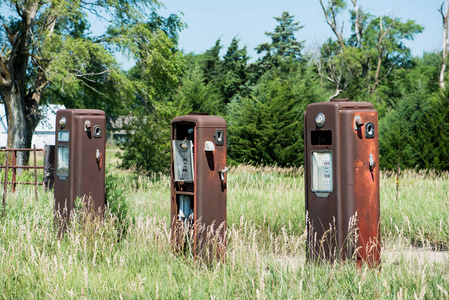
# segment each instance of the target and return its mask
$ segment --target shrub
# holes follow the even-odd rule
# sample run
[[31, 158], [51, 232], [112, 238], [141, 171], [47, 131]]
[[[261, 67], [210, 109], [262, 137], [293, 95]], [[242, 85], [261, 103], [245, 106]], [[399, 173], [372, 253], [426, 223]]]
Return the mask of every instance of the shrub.
[[107, 205], [106, 214], [105, 218], [111, 218], [115, 227], [117, 228], [119, 239], [126, 235], [128, 228], [131, 224], [131, 220], [129, 216], [129, 209], [128, 204], [124, 196], [124, 189], [120, 186], [121, 178], [115, 175], [111, 174], [106, 174], [106, 207]]

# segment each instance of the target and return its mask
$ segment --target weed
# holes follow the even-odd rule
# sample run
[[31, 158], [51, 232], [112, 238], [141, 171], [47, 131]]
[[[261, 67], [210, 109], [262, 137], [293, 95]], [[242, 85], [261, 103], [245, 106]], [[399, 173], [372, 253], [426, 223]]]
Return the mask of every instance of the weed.
[[[80, 204], [66, 235], [60, 238], [53, 226], [54, 195], [39, 188], [39, 201], [34, 200], [34, 190], [21, 185], [15, 193], [8, 193], [6, 215], [0, 222], [0, 295], [4, 298], [137, 298], [165, 299], [180, 298], [210, 299], [215, 298], [265, 299], [368, 298], [448, 298], [449, 276], [449, 260], [447, 252], [430, 251], [449, 247], [449, 207], [448, 174], [436, 174], [404, 170], [400, 176], [400, 197], [396, 201], [395, 176], [381, 173], [382, 269], [355, 268], [353, 264], [340, 262], [313, 264], [306, 261], [306, 234], [304, 200], [304, 181], [302, 171], [266, 167], [238, 166], [230, 170], [228, 181], [228, 191], [226, 256], [224, 261], [218, 260], [211, 265], [204, 264], [187, 256], [175, 254], [172, 248], [169, 216], [170, 194], [168, 177], [150, 178], [110, 167], [107, 183], [109, 208], [104, 219], [86, 218], [84, 206]], [[117, 240], [117, 223], [119, 218], [134, 221], [127, 223], [126, 232]], [[215, 245], [221, 248], [222, 240]]]

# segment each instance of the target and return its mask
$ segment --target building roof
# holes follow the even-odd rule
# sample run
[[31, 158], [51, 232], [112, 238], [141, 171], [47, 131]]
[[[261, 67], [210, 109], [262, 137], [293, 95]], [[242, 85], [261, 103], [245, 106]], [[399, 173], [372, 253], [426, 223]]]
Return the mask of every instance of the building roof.
[[117, 133], [126, 133], [125, 127], [130, 125], [132, 122], [134, 118], [133, 116], [126, 115], [124, 116], [106, 116], [107, 127], [108, 131], [111, 131]]
[[[41, 106], [39, 110], [41, 115], [41, 119], [36, 128], [34, 132], [54, 132], [55, 128], [56, 120], [56, 112], [60, 109], [65, 109], [64, 105], [49, 104]], [[7, 133], [7, 122], [5, 109], [4, 105], [0, 105], [0, 133]]]

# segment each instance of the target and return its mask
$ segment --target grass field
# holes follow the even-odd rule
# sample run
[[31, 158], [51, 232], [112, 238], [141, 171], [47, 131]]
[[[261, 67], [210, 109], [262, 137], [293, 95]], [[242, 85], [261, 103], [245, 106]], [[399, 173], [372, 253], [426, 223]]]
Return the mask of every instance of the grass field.
[[302, 169], [284, 169], [269, 167], [239, 166], [230, 170], [228, 178], [228, 207], [227, 256], [225, 264], [218, 262], [209, 265], [182, 255], [173, 255], [170, 245], [169, 210], [169, 178], [164, 176], [158, 179], [139, 176], [127, 171], [117, 170], [113, 152], [109, 152], [107, 167], [115, 179], [115, 196], [123, 199], [128, 206], [128, 216], [132, 221], [123, 239], [118, 243], [114, 219], [108, 215], [101, 225], [80, 226], [79, 222], [73, 222], [68, 234], [63, 238], [58, 238], [53, 223], [53, 193], [40, 190], [38, 202], [34, 198], [34, 188], [20, 186], [15, 194], [8, 193], [5, 219], [0, 220], [0, 296], [6, 299], [29, 298], [89, 298], [210, 299], [275, 299], [356, 298], [360, 299], [385, 298], [411, 299], [449, 298], [449, 259], [446, 251], [449, 247], [449, 175], [409, 171], [401, 172], [399, 198], [396, 199], [396, 179], [392, 174], [381, 173], [382, 271], [364, 268], [360, 271], [351, 263], [339, 263], [315, 265], [305, 261], [304, 182]]

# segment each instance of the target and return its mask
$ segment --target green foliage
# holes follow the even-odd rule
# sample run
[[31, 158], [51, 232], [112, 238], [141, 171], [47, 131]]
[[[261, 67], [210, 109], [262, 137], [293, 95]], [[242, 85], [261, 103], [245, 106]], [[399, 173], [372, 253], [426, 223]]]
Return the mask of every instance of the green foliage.
[[231, 160], [238, 162], [247, 162], [271, 165], [276, 164], [280, 166], [300, 166], [303, 162], [303, 114], [307, 105], [313, 101], [322, 101], [322, 94], [316, 77], [310, 68], [302, 69], [298, 64], [298, 69], [286, 78], [281, 78], [282, 74], [274, 71], [266, 74], [261, 80], [250, 97], [233, 99], [228, 107], [228, 126], [229, 130], [228, 139], [228, 149]]
[[113, 223], [117, 230], [120, 240], [126, 235], [128, 229], [131, 224], [129, 213], [129, 209], [124, 190], [122, 183], [122, 178], [114, 174], [108, 173], [105, 179], [105, 184], [106, 202], [107, 208], [106, 212], [109, 218], [113, 219]]
[[[396, 70], [393, 74], [393, 79], [389, 87], [390, 93], [393, 99], [401, 98], [409, 94], [420, 92], [426, 97], [441, 91], [440, 90], [438, 83], [439, 70], [441, 66], [441, 61], [438, 53], [424, 53], [422, 57], [414, 57], [411, 61], [409, 66]], [[388, 102], [389, 106], [394, 105], [394, 102]]]
[[294, 22], [294, 15], [292, 15], [288, 12], [284, 11], [281, 17], [276, 17], [274, 18], [279, 24], [275, 27], [274, 32], [265, 32], [265, 35], [272, 39], [271, 43], [264, 43], [259, 45], [254, 49], [259, 53], [265, 53], [264, 61], [272, 61], [275, 65], [279, 63], [279, 61], [284, 59], [295, 60], [301, 58], [301, 51], [304, 41], [297, 41], [295, 37], [295, 33], [304, 27], [297, 22]]
[[[170, 37], [164, 30], [157, 28], [151, 23], [139, 23], [130, 27], [128, 26], [110, 27], [107, 32], [112, 36], [111, 42], [117, 45], [118, 49], [130, 55], [137, 60], [136, 69], [134, 72], [139, 75], [133, 78], [139, 81], [134, 81], [137, 86], [135, 90], [139, 95], [138, 99], [144, 99], [143, 108], [148, 110], [152, 102], [156, 100], [161, 101], [173, 87], [177, 85], [180, 75], [183, 71], [184, 64], [181, 52], [176, 50], [176, 45], [177, 41]], [[170, 25], [180, 29], [179, 24], [175, 23]]]
[[[328, 81], [331, 97], [341, 97], [353, 99], [358, 99], [375, 95], [378, 102], [382, 102], [389, 97], [389, 91], [382, 87], [388, 85], [391, 80], [395, 70], [409, 67], [411, 60], [411, 50], [405, 46], [404, 41], [413, 40], [415, 36], [423, 31], [423, 27], [410, 20], [404, 22], [399, 19], [386, 16], [377, 16], [367, 13], [358, 6], [358, 16], [354, 10], [350, 10], [352, 35], [347, 40], [343, 39], [343, 32], [338, 32], [335, 22], [337, 17], [346, 9], [346, 1], [329, 1], [329, 5], [325, 10], [326, 17], [334, 22], [334, 32], [338, 37], [336, 41], [330, 40], [322, 45], [319, 56], [315, 59], [315, 63], [321, 76]], [[389, 103], [379, 103], [384, 106]]]
[[147, 114], [136, 115], [130, 118], [130, 122], [125, 128], [127, 132], [126, 140], [119, 146], [124, 152], [119, 156], [122, 160], [121, 167], [126, 168], [131, 168], [138, 172], [148, 174], [168, 173], [170, 166], [170, 144], [171, 136], [170, 132], [171, 124], [171, 120], [176, 116], [183, 113], [169, 103], [162, 104], [156, 103], [154, 110]]
[[205, 83], [216, 82], [220, 80], [221, 75], [220, 73], [222, 62], [219, 57], [220, 51], [222, 48], [221, 41], [222, 40], [218, 39], [215, 44], [212, 48], [207, 50], [202, 56], [201, 66], [203, 73]]
[[225, 115], [225, 104], [229, 102], [234, 96], [239, 95], [248, 94], [250, 88], [246, 85], [247, 79], [247, 63], [248, 59], [246, 47], [239, 49], [238, 39], [234, 37], [222, 61], [219, 56], [219, 52], [222, 47], [219, 39], [211, 49], [207, 50], [204, 54], [192, 57], [192, 53], [188, 55], [188, 70], [183, 75], [178, 89], [172, 94], [172, 99], [180, 108], [189, 112], [202, 112], [217, 115]]
[[206, 83], [199, 67], [192, 67], [182, 79], [180, 89], [174, 94], [173, 99], [174, 103], [182, 110], [189, 112], [196, 112], [207, 113], [213, 115], [224, 115], [224, 101], [218, 86], [212, 82], [208, 82]]
[[449, 145], [449, 140], [448, 136], [442, 133], [449, 129], [449, 109], [447, 98], [442, 96], [438, 96], [429, 97], [422, 93], [415, 93], [406, 96], [401, 100], [394, 107], [380, 122], [380, 161], [381, 167], [388, 169], [394, 169], [399, 162], [401, 168], [408, 168], [448, 170], [449, 153], [447, 145]]
[[302, 58], [301, 50], [302, 50], [304, 41], [297, 41], [295, 35], [296, 32], [303, 28], [298, 22], [294, 22], [294, 15], [290, 15], [290, 12], [284, 11], [281, 17], [274, 17], [278, 23], [273, 32], [265, 32], [265, 35], [271, 38], [271, 43], [262, 43], [255, 48], [258, 54], [265, 53], [263, 57], [259, 59], [248, 68], [251, 70], [250, 81], [254, 85], [265, 73], [273, 68], [278, 68], [283, 71], [281, 72], [290, 73], [290, 67], [300, 61]]
[[[180, 77], [185, 70], [185, 62], [182, 53], [177, 50], [178, 32], [185, 26], [178, 16], [172, 14], [167, 18], [161, 17], [153, 11], [145, 23], [139, 18], [135, 20], [131, 19], [126, 22], [115, 22], [108, 28], [105, 38], [114, 48], [135, 59], [137, 63], [127, 74], [126, 78], [131, 87], [132, 97], [124, 101], [130, 113], [129, 122], [125, 127], [127, 138], [120, 146], [124, 151], [121, 156], [122, 160], [121, 167], [126, 168], [131, 168], [138, 172], [149, 173], [167, 173], [169, 168], [170, 148], [170, 122], [173, 117], [188, 109], [188, 105], [177, 107], [169, 99], [174, 89], [180, 82]], [[178, 103], [179, 104], [186, 103], [181, 95]], [[120, 84], [118, 88], [124, 88]]]
[[58, 36], [54, 36], [46, 42], [50, 44], [46, 49], [48, 54], [52, 56], [52, 62], [47, 69], [47, 73], [53, 84], [45, 92], [45, 94], [51, 102], [64, 104], [67, 108], [81, 108], [100, 109], [105, 110], [109, 114], [119, 114], [126, 110], [127, 106], [125, 99], [129, 100], [133, 97], [134, 87], [132, 83], [126, 78], [116, 62], [112, 54], [103, 46], [90, 39], [80, 38], [62, 38]]
[[[142, 93], [150, 101], [167, 86], [177, 82], [177, 75], [182, 66], [181, 54], [176, 50], [178, 32], [184, 25], [177, 15], [171, 15], [165, 19], [156, 13], [161, 4], [152, 0], [133, 1], [84, 2], [80, 1], [47, 3], [26, 1], [20, 4], [14, 1], [4, 1], [12, 7], [12, 15], [10, 19], [2, 19], [5, 30], [12, 34], [24, 30], [31, 34], [33, 42], [28, 47], [27, 51], [32, 54], [21, 63], [28, 64], [26, 78], [28, 82], [25, 89], [30, 89], [30, 93], [43, 92], [46, 99], [52, 102], [61, 103], [70, 108], [95, 108], [105, 110], [107, 114], [122, 114], [132, 107], [136, 92]], [[137, 61], [148, 84], [152, 88], [143, 89], [127, 78], [113, 56], [117, 50]], [[101, 36], [95, 36], [90, 32], [91, 22], [88, 13], [106, 21], [107, 31]], [[31, 14], [36, 9], [36, 20], [22, 25], [22, 9], [28, 8]], [[5, 50], [11, 50], [15, 45], [9, 44], [3, 39]], [[27, 62], [30, 56], [31, 61]]]
[[302, 42], [297, 42], [294, 33], [302, 28], [288, 12], [283, 12], [282, 17], [274, 18], [279, 22], [273, 33], [265, 33], [272, 39], [271, 43], [260, 44], [256, 49], [260, 53], [265, 53], [265, 57], [246, 67], [246, 49], [238, 50], [237, 40], [234, 38], [224, 58], [223, 66], [224, 72], [222, 83], [225, 90], [231, 88], [236, 90], [226, 97], [232, 96], [231, 101], [227, 106], [228, 136], [228, 151], [231, 162], [245, 162], [261, 164], [287, 166], [291, 165], [296, 166], [302, 164], [303, 156], [303, 123], [302, 116], [307, 104], [322, 100], [322, 91], [319, 83], [311, 68], [301, 61]]
[[439, 60], [436, 54], [426, 54], [421, 58], [413, 58], [413, 67], [399, 70], [395, 73], [395, 80], [392, 84], [395, 94], [389, 101], [391, 108], [385, 116], [380, 119], [379, 129], [380, 143], [380, 163], [383, 168], [394, 169], [400, 163], [401, 168], [420, 168], [440, 170], [447, 170], [449, 158], [447, 150], [448, 138], [441, 133], [446, 131], [449, 125], [448, 119], [449, 107], [447, 92], [441, 92], [438, 85]]
[[246, 86], [247, 76], [247, 63], [249, 58], [247, 55], [246, 46], [241, 49], [240, 50], [238, 45], [239, 41], [236, 37], [234, 37], [224, 56], [224, 60], [222, 64], [221, 73], [221, 85], [222, 93], [224, 97], [226, 103], [228, 103], [234, 96], [238, 94], [242, 96], [247, 94], [248, 91]]

